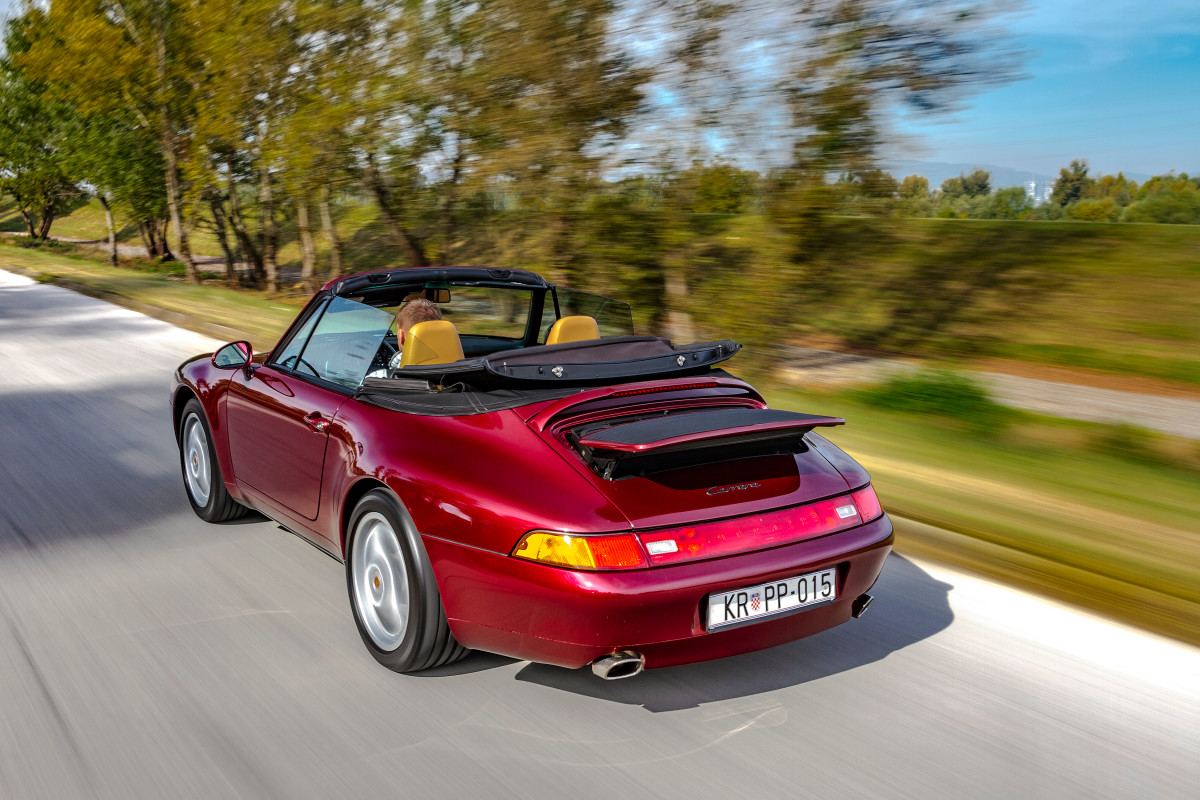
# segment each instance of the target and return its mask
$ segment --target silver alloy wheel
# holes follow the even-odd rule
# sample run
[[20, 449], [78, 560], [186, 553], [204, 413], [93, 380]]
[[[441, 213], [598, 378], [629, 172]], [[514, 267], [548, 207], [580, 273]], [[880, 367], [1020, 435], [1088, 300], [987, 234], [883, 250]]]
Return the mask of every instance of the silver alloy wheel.
[[380, 650], [387, 652], [395, 650], [403, 639], [407, 628], [409, 612], [409, 587], [404, 555], [393, 527], [382, 514], [372, 511], [359, 518], [354, 534], [351, 556], [352, 586], [359, 619], [374, 643]]
[[190, 493], [196, 505], [202, 508], [207, 505], [210, 496], [212, 475], [207, 437], [203, 422], [196, 414], [192, 412], [185, 421], [183, 440], [185, 480]]

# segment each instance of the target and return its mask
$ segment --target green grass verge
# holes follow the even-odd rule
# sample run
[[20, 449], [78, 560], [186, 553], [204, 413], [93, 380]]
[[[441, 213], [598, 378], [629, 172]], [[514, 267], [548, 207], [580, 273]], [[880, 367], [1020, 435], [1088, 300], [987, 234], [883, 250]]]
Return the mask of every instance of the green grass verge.
[[228, 289], [219, 285], [192, 285], [173, 275], [163, 275], [157, 265], [146, 268], [112, 267], [85, 256], [63, 253], [70, 248], [43, 249], [0, 244], [0, 268], [29, 276], [41, 282], [59, 283], [220, 339], [249, 339], [257, 350], [272, 347], [307, 298], [269, 298], [260, 293]]
[[957, 565], [1069, 601], [1116, 618], [1200, 645], [1200, 449], [1195, 442], [1148, 435], [1144, 446], [1126, 429], [1021, 414], [1001, 431], [988, 436], [969, 424], [871, 408], [848, 396], [774, 392], [767, 395], [773, 406], [846, 417], [849, 423], [826, 434], [868, 468], [886, 509], [897, 517], [897, 550]]

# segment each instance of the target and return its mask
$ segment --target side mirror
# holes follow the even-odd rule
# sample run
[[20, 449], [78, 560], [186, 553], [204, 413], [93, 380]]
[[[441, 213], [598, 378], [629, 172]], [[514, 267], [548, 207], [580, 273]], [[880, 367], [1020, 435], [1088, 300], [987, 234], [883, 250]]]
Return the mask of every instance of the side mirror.
[[248, 341], [238, 341], [226, 345], [218, 349], [212, 356], [212, 363], [215, 368], [231, 370], [248, 367], [253, 357], [252, 347]]

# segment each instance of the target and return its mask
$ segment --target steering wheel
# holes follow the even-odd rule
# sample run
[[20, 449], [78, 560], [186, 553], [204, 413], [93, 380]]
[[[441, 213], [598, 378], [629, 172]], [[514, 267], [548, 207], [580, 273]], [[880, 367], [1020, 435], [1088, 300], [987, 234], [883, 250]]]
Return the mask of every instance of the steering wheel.
[[310, 364], [298, 355], [293, 355], [280, 362], [280, 366], [289, 369], [297, 370], [302, 366], [308, 370], [316, 377], [321, 377], [319, 372]]

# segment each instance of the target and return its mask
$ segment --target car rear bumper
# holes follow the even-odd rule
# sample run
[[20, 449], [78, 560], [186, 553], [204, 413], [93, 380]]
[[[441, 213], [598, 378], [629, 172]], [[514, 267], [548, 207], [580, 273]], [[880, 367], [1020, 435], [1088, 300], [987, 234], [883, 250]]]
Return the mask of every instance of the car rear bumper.
[[[649, 669], [725, 657], [778, 645], [833, 627], [850, 619], [852, 602], [874, 585], [894, 540], [891, 523], [885, 516], [857, 528], [781, 547], [707, 561], [623, 572], [586, 572], [560, 569], [427, 537], [423, 540], [431, 559], [453, 633], [463, 646], [532, 661], [576, 668], [621, 648], [640, 651]], [[837, 601], [709, 632], [705, 629], [702, 607], [709, 594], [774, 581], [829, 567], [837, 567]]]

